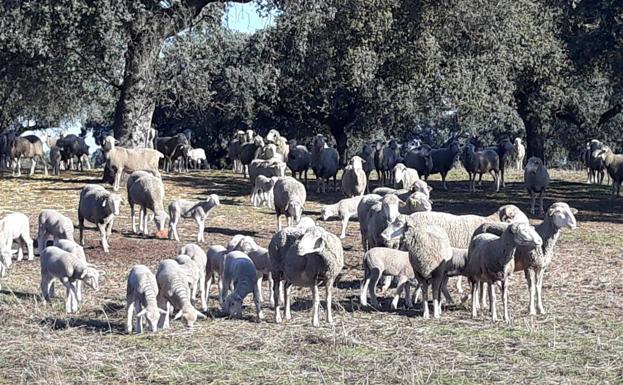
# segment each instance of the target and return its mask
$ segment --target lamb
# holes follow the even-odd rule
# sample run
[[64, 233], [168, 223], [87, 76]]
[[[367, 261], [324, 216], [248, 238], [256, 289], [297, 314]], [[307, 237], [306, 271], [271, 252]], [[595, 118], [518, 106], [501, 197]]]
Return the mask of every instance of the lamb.
[[319, 134], [314, 138], [311, 159], [311, 165], [317, 180], [317, 192], [321, 192], [326, 193], [326, 186], [331, 178], [333, 178], [335, 191], [337, 188], [337, 175], [339, 167], [339, 155], [336, 149], [327, 147], [325, 136]]
[[279, 177], [285, 176], [286, 164], [278, 159], [273, 158], [268, 160], [258, 159], [254, 159], [248, 166], [248, 171], [249, 179], [253, 185], [255, 181], [259, 175], [263, 175], [270, 178], [274, 176]]
[[[84, 263], [87, 263], [86, 255], [83, 248], [72, 240], [68, 239], [55, 239], [53, 245], [63, 250], [72, 254], [78, 259]], [[82, 301], [82, 281], [78, 279], [74, 284], [76, 288], [76, 297], [79, 303]], [[54, 284], [50, 288], [50, 293], [51, 297], [54, 297]]]
[[191, 303], [190, 289], [187, 283], [187, 279], [182, 268], [177, 261], [170, 259], [166, 259], [159, 264], [156, 276], [158, 286], [157, 303], [159, 308], [165, 310], [158, 322], [158, 328], [169, 329], [169, 320], [170, 314], [173, 309], [179, 309], [179, 312], [175, 315], [174, 320], [182, 318], [184, 323], [188, 327], [192, 327], [198, 318], [206, 318], [206, 316], [195, 309]]
[[120, 184], [123, 172], [130, 173], [141, 170], [149, 172], [156, 176], [160, 176], [158, 169], [159, 160], [165, 156], [157, 150], [149, 149], [128, 149], [115, 146], [116, 140], [111, 136], [107, 136], [102, 143], [102, 149], [107, 163], [107, 167], [110, 167], [114, 173], [113, 191], [118, 191]]
[[512, 154], [511, 158], [514, 163], [515, 170], [521, 170], [523, 167], [523, 162], [526, 154], [526, 150], [521, 138], [516, 137], [513, 144], [514, 150]]
[[508, 226], [500, 237], [487, 233], [474, 236], [470, 243], [468, 251], [468, 261], [465, 268], [465, 272], [472, 285], [472, 317], [476, 318], [478, 309], [478, 282], [484, 282], [489, 283], [489, 295], [492, 320], [497, 322], [497, 314], [494, 284], [500, 281], [502, 286], [504, 313], [504, 318], [507, 323], [510, 319], [508, 309], [508, 278], [514, 270], [514, 258], [517, 247], [540, 248], [543, 242], [536, 230], [526, 223], [515, 223]]
[[285, 317], [287, 321], [291, 318], [290, 309], [290, 288], [294, 285], [313, 288], [313, 309], [312, 326], [319, 326], [319, 298], [318, 291], [320, 282], [324, 282], [326, 288], [327, 318], [327, 323], [333, 323], [331, 299], [333, 285], [344, 264], [342, 244], [338, 237], [317, 226], [304, 229], [298, 228], [288, 228], [277, 232], [272, 238], [268, 249], [270, 258], [273, 278], [275, 282], [274, 300], [275, 304], [275, 317], [277, 324], [282, 321], [279, 302], [280, 292], [280, 282], [285, 280]]
[[133, 330], [133, 315], [137, 316], [134, 325], [134, 329], [139, 333], [143, 333], [143, 321], [145, 319], [152, 333], [157, 331], [159, 318], [167, 312], [159, 307], [157, 302], [158, 288], [156, 277], [149, 268], [143, 265], [134, 265], [127, 278], [126, 303], [126, 311], [127, 315], [126, 328], [126, 333], [131, 334]]
[[394, 187], [398, 189], [403, 189], [410, 190], [415, 183], [415, 182], [419, 180], [419, 176], [417, 170], [410, 168], [406, 167], [403, 163], [397, 163], [393, 169]]
[[427, 145], [422, 145], [418, 148], [407, 152], [403, 160], [405, 166], [416, 170], [421, 177], [427, 179], [433, 167], [433, 160], [431, 155], [432, 151], [431, 147]]
[[204, 293], [205, 281], [201, 278], [205, 279], [205, 265], [203, 265], [189, 256], [184, 254], [180, 254], [175, 259], [180, 265], [187, 279], [187, 282], [191, 290], [191, 299], [196, 298], [197, 292], [201, 292], [201, 303], [203, 311], [207, 311], [207, 296], [205, 292]]
[[62, 239], [74, 240], [73, 232], [74, 228], [72, 221], [68, 217], [55, 210], [45, 209], [40, 212], [38, 219], [38, 234], [37, 238], [38, 242], [38, 253], [41, 254], [46, 245], [48, 237], [52, 236], [55, 241]]
[[254, 186], [252, 191], [251, 198], [252, 205], [255, 207], [266, 205], [270, 208], [274, 208], [273, 188], [278, 178], [274, 176], [269, 178], [263, 175], [258, 175], [255, 180]]
[[303, 212], [306, 199], [306, 190], [304, 185], [292, 177], [284, 177], [277, 180], [273, 189], [274, 205], [277, 218], [277, 226], [278, 230], [281, 230], [281, 224], [280, 219], [281, 215], [285, 215], [288, 222], [288, 226], [292, 226], [292, 224], [298, 224], [301, 218]]
[[8, 253], [12, 253], [11, 249], [14, 241], [18, 241], [17, 260], [20, 261], [23, 259], [23, 248], [27, 248], [28, 260], [34, 260], [33, 242], [30, 236], [30, 230], [29, 219], [25, 214], [17, 212], [12, 212], [3, 217], [0, 221], [0, 252]]
[[206, 268], [206, 282], [205, 286], [206, 290], [206, 296], [209, 296], [209, 292], [211, 287], [212, 282], [215, 278], [215, 274], [218, 273], [219, 277], [218, 286], [218, 293], [219, 303], [223, 304], [223, 298], [221, 298], [222, 286], [222, 265], [224, 257], [229, 251], [228, 249], [220, 245], [213, 245], [208, 248], [206, 252], [207, 259]]
[[47, 168], [47, 164], [43, 156], [43, 143], [36, 135], [30, 135], [26, 136], [21, 136], [14, 139], [11, 149], [11, 158], [15, 160], [15, 169], [17, 177], [21, 176], [21, 158], [27, 158], [31, 159], [31, 168], [29, 176], [33, 176], [36, 166], [36, 160], [38, 159], [43, 163], [45, 176], [48, 174]]
[[382, 234], [382, 238], [387, 242], [397, 237], [401, 238], [409, 253], [409, 259], [415, 276], [422, 289], [423, 318], [429, 318], [428, 299], [428, 284], [432, 283], [433, 301], [433, 318], [439, 318], [441, 314], [440, 298], [446, 277], [445, 272], [445, 264], [452, 259], [453, 253], [448, 234], [442, 227], [433, 225], [421, 225], [412, 217], [400, 215], [397, 220], [406, 224], [396, 232], [390, 225]]
[[342, 177], [342, 190], [345, 196], [348, 198], [355, 196], [362, 196], [366, 189], [367, 181], [365, 173], [363, 169], [363, 164], [364, 160], [358, 156], [354, 156], [344, 170]]
[[603, 161], [608, 173], [612, 180], [612, 195], [620, 196], [620, 189], [623, 182], [623, 154], [614, 154], [610, 148], [606, 146], [604, 149], [597, 151], [596, 156]]
[[67, 313], [77, 312], [80, 301], [78, 295], [76, 281], [81, 280], [96, 291], [99, 290], [99, 277], [105, 273], [99, 271], [92, 265], [88, 264], [73, 254], [55, 246], [50, 246], [45, 248], [40, 258], [41, 270], [41, 281], [40, 286], [42, 293], [43, 302], [49, 302], [50, 298], [50, 289], [56, 279], [60, 280], [66, 288], [65, 308]]
[[362, 199], [362, 195], [344, 199], [335, 204], [324, 206], [321, 210], [321, 218], [325, 221], [333, 217], [338, 217], [341, 219], [342, 223], [340, 239], [344, 239], [346, 236], [346, 228], [351, 217], [357, 217], [357, 210], [359, 203]]
[[80, 237], [80, 244], [84, 247], [84, 220], [96, 224], [100, 232], [101, 238], [101, 243], [105, 253], [109, 252], [108, 238], [111, 235], [114, 218], [119, 215], [119, 210], [121, 202], [121, 195], [114, 193], [110, 193], [101, 186], [92, 184], [86, 184], [81, 191], [78, 212], [78, 217]]
[[289, 150], [286, 162], [287, 166], [291, 170], [293, 177], [297, 178], [297, 173], [299, 174], [298, 177], [299, 180], [303, 179], [304, 175], [305, 185], [307, 185], [307, 172], [310, 167], [311, 159], [311, 155], [309, 151], [305, 146], [301, 145], [297, 145], [296, 141], [292, 139], [289, 144]]
[[[261, 285], [261, 273], [258, 280], [258, 273], [252, 260], [244, 253], [240, 251], [231, 251], [225, 257], [223, 262], [222, 289], [221, 297], [224, 298], [223, 311], [233, 316], [241, 317], [242, 311], [242, 304], [245, 298], [249, 293], [253, 293], [258, 321], [265, 317], [261, 309], [260, 289]], [[229, 295], [229, 291], [231, 283], [235, 284], [233, 292]]]
[[164, 186], [160, 178], [141, 171], [132, 174], [127, 183], [128, 201], [131, 210], [132, 224], [132, 231], [136, 234], [135, 213], [134, 205], [140, 205], [139, 216], [140, 228], [145, 236], [149, 235], [147, 221], [147, 209], [151, 210], [154, 214], [154, 219], [157, 229], [156, 236], [163, 236], [166, 231], [165, 227], [166, 223], [169, 218], [164, 209], [163, 201], [164, 199]]
[[[202, 306], [202, 310], [207, 311], [207, 300], [209, 292], [209, 288], [206, 282], [206, 275], [208, 262], [208, 258], [206, 252], [204, 252], [202, 248], [195, 244], [191, 243], [182, 247], [179, 254], [187, 255], [194, 261], [198, 264], [199, 270], [199, 289], [201, 296]], [[196, 295], [196, 290], [192, 294], [194, 299]]]
[[207, 157], [204, 148], [192, 148], [188, 153], [189, 160], [191, 163], [194, 169], [208, 168], [207, 161]]
[[456, 141], [452, 141], [447, 147], [435, 149], [432, 149], [430, 154], [432, 161], [432, 166], [429, 175], [440, 173], [442, 180], [444, 190], [448, 190], [446, 179], [448, 173], [454, 166], [456, 158], [460, 151], [460, 144]]
[[221, 204], [219, 198], [216, 194], [212, 194], [205, 199], [205, 201], [193, 201], [181, 199], [174, 200], [169, 206], [170, 227], [169, 230], [169, 240], [173, 236], [176, 241], [179, 241], [179, 236], [177, 230], [177, 225], [181, 217], [182, 218], [194, 218], [198, 226], [197, 242], [205, 242], [204, 233], [205, 221], [212, 210]]
[[364, 277], [361, 284], [360, 293], [360, 302], [362, 306], [367, 306], [367, 298], [370, 297], [372, 306], [378, 307], [379, 305], [376, 295], [376, 287], [382, 275], [391, 276], [398, 278], [397, 288], [391, 304], [391, 309], [397, 309], [399, 299], [402, 291], [406, 292], [405, 293], [406, 306], [410, 308], [413, 306], [409, 290], [409, 281], [415, 278], [414, 272], [409, 260], [409, 253], [393, 249], [382, 247], [374, 247], [366, 252], [363, 259]]
[[500, 187], [500, 159], [496, 151], [488, 149], [483, 151], [475, 152], [475, 147], [472, 143], [468, 143], [464, 148], [462, 161], [465, 168], [469, 175], [470, 183], [470, 192], [475, 192], [475, 182], [476, 174], [480, 174], [480, 181], [482, 178], [482, 174], [489, 172], [493, 177], [496, 188], [496, 192], [498, 192]]
[[234, 236], [234, 237], [228, 246], [228, 251], [241, 251], [247, 255], [253, 262], [258, 273], [258, 293], [260, 302], [264, 301], [263, 300], [261, 284], [264, 275], [268, 275], [269, 295], [269, 299], [272, 306], [274, 306], [274, 298], [273, 294], [274, 290], [270, 263], [270, 259], [268, 253], [268, 249], [261, 247], [255, 243], [252, 237], [246, 236]]
[[549, 185], [550, 180], [548, 171], [540, 158], [535, 157], [531, 157], [526, 164], [524, 175], [524, 183], [527, 190], [530, 195], [532, 203], [531, 206], [531, 213], [535, 214], [535, 206], [536, 194], [539, 193], [540, 205], [539, 215], [544, 213], [543, 204], [544, 194]]

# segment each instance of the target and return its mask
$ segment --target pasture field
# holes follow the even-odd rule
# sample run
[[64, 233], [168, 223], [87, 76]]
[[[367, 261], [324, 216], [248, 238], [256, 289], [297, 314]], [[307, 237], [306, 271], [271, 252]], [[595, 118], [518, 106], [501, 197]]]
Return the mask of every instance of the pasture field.
[[[44, 307], [39, 296], [39, 260], [14, 264], [0, 291], [0, 383], [86, 384], [149, 383], [165, 384], [202, 383], [239, 384], [243, 383], [454, 384], [509, 383], [544, 384], [622, 384], [623, 378], [623, 198], [610, 199], [608, 187], [587, 185], [582, 172], [552, 171], [553, 182], [546, 202], [565, 201], [578, 209], [578, 228], [561, 236], [554, 261], [544, 276], [544, 302], [548, 315], [531, 317], [527, 313], [527, 288], [523, 274], [513, 274], [510, 291], [511, 323], [492, 323], [486, 313], [473, 320], [466, 303], [445, 308], [439, 320], [422, 320], [420, 309], [389, 311], [389, 295], [382, 301], [383, 310], [360, 309], [358, 301], [362, 254], [357, 221], [351, 222], [344, 244], [346, 264], [334, 295], [335, 324], [311, 328], [310, 290], [294, 289], [293, 321], [275, 325], [273, 310], [265, 306], [266, 320], [256, 324], [248, 297], [243, 319], [229, 319], [220, 313], [213, 287], [208, 320], [200, 320], [191, 331], [175, 320], [170, 330], [154, 334], [125, 335], [125, 279], [131, 266], [140, 262], [154, 269], [162, 258], [174, 257], [182, 244], [193, 242], [196, 232], [194, 222], [186, 220], [181, 227], [182, 243], [132, 235], [127, 203], [114, 225], [110, 255], [103, 254], [96, 231], [86, 231], [86, 256], [106, 271], [99, 293], [86, 289], [84, 304], [76, 315], [66, 316], [61, 298]], [[235, 233], [253, 235], [259, 244], [266, 247], [275, 229], [275, 216], [266, 208], [257, 209], [250, 207], [248, 182], [226, 171], [206, 171], [164, 176], [167, 204], [174, 198], [202, 199], [211, 192], [220, 195], [222, 204], [206, 222], [206, 244], [225, 244]], [[33, 239], [36, 235], [37, 214], [43, 208], [58, 209], [75, 221], [79, 192], [84, 183], [98, 183], [100, 170], [84, 174], [64, 173], [62, 177], [0, 178], [0, 215], [16, 209], [30, 216]], [[484, 183], [484, 191], [468, 193], [465, 173], [458, 169], [451, 173], [450, 192], [442, 192], [438, 179], [432, 178], [434, 210], [456, 213], [488, 214], [504, 203], [514, 203], [527, 212], [529, 202], [518, 172], [508, 172], [506, 189], [495, 195], [489, 178]], [[342, 193], [315, 194], [311, 184], [306, 214], [317, 218], [322, 204], [335, 203]], [[339, 221], [320, 223], [334, 233], [339, 233]], [[460, 297], [451, 283], [451, 292], [456, 300]]]

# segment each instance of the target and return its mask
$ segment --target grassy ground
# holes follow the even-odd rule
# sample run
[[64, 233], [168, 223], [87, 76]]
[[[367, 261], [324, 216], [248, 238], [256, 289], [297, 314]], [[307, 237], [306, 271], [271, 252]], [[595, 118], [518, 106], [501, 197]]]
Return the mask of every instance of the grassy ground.
[[[546, 203], [562, 200], [579, 209], [579, 229], [562, 235], [555, 259], [545, 276], [544, 295], [547, 316], [530, 317], [527, 313], [527, 291], [523, 274], [515, 274], [511, 281], [511, 324], [492, 323], [485, 314], [472, 321], [468, 307], [459, 305], [445, 309], [440, 320], [422, 320], [420, 309], [389, 311], [389, 299], [383, 300], [384, 310], [360, 309], [357, 298], [362, 256], [357, 223], [351, 223], [344, 243], [346, 264], [335, 295], [335, 325], [311, 328], [310, 293], [307, 289], [296, 291], [292, 322], [275, 325], [273, 313], [267, 308], [267, 320], [259, 324], [252, 321], [252, 305], [245, 309], [245, 319], [235, 320], [221, 316], [213, 290], [209, 318], [188, 331], [176, 320], [169, 331], [133, 336], [124, 335], [125, 278], [132, 264], [143, 263], [153, 268], [164, 258], [175, 256], [180, 246], [194, 239], [195, 226], [188, 220], [181, 229], [182, 243], [138, 237], [130, 233], [129, 208], [124, 205], [121, 216], [115, 223], [110, 256], [102, 253], [96, 232], [87, 231], [86, 253], [89, 259], [107, 271], [102, 288], [97, 294], [87, 289], [84, 303], [78, 314], [66, 316], [62, 298], [45, 307], [39, 299], [39, 261], [15, 263], [0, 292], [0, 383], [197, 383], [395, 383], [466, 384], [497, 383], [602, 384], [623, 383], [623, 307], [621, 303], [623, 292], [623, 199], [610, 199], [607, 188], [583, 184], [582, 173], [553, 172], [554, 181]], [[249, 207], [249, 183], [224, 171], [165, 176], [167, 201], [177, 198], [201, 198], [210, 193], [220, 194], [223, 205], [209, 219], [205, 244], [224, 244], [237, 232], [252, 235], [265, 247], [275, 229], [275, 217], [267, 210]], [[37, 176], [32, 179], [0, 179], [0, 214], [16, 209], [29, 215], [34, 237], [38, 212], [44, 208], [57, 208], [75, 221], [79, 190], [86, 182], [97, 182], [99, 172], [85, 174], [63, 174], [62, 178]], [[495, 195], [488, 179], [480, 193], [468, 194], [463, 172], [452, 172], [449, 194], [440, 190], [439, 182], [432, 180], [434, 209], [458, 213], [492, 213], [500, 204], [515, 203], [525, 210], [529, 204], [518, 173], [509, 173], [507, 188]], [[307, 215], [318, 216], [320, 204], [337, 202], [341, 194], [311, 194]], [[339, 222], [329, 222], [322, 225], [338, 234]]]

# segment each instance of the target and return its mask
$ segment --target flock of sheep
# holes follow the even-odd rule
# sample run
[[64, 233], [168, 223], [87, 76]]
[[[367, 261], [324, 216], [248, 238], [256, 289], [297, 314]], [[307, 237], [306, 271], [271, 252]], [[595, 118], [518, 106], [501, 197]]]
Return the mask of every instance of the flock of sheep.
[[[360, 154], [352, 157], [343, 171], [340, 186], [346, 198], [322, 208], [321, 220], [340, 217], [342, 224], [339, 236], [331, 233], [303, 213], [307, 198], [307, 172], [311, 167], [317, 179], [317, 191], [326, 191], [331, 178], [336, 189], [339, 166], [337, 150], [328, 146], [322, 134], [314, 137], [311, 151], [271, 130], [264, 139], [250, 131], [237, 133], [228, 147], [233, 169], [250, 177], [252, 205], [274, 208], [277, 221], [276, 231], [267, 247], [259, 246], [251, 236], [235, 235], [227, 245], [212, 245], [205, 250], [198, 245], [204, 241], [204, 224], [210, 212], [219, 206], [219, 196], [210, 194], [205, 201], [174, 200], [165, 211], [165, 190], [159, 173], [159, 162], [167, 156], [153, 148], [131, 149], [116, 146], [114, 138], [106, 136], [101, 145], [107, 165], [114, 174], [113, 190], [118, 191], [124, 173], [129, 175], [126, 184], [133, 231], [149, 235], [148, 225], [153, 219], [156, 237], [179, 240], [177, 226], [181, 218], [193, 218], [198, 226], [196, 242], [184, 245], [175, 258], [161, 261], [155, 273], [143, 265], [132, 266], [127, 279], [127, 332], [142, 331], [145, 325], [152, 331], [169, 327], [170, 316], [191, 327], [208, 309], [208, 296], [213, 282], [218, 276], [219, 304], [225, 313], [239, 317], [245, 297], [252, 293], [258, 321], [264, 318], [262, 288], [264, 280], [268, 280], [268, 298], [275, 311], [275, 322], [282, 322], [281, 306], [285, 306], [285, 319], [291, 319], [291, 288], [295, 286], [312, 288], [312, 325], [319, 326], [320, 286], [326, 287], [326, 321], [333, 323], [331, 302], [333, 287], [344, 266], [342, 239], [346, 237], [349, 219], [358, 218], [363, 249], [362, 265], [364, 276], [361, 284], [360, 301], [363, 306], [378, 306], [376, 291], [381, 278], [383, 290], [387, 290], [394, 278], [398, 283], [392, 304], [395, 309], [403, 292], [407, 307], [420, 300], [425, 318], [429, 317], [428, 299], [430, 286], [433, 300], [433, 318], [441, 317], [441, 301], [454, 302], [447, 289], [449, 277], [457, 277], [457, 290], [463, 293], [461, 277], [466, 277], [471, 286], [472, 316], [485, 309], [485, 288], [488, 283], [489, 309], [493, 320], [497, 320], [496, 285], [501, 287], [505, 321], [509, 321], [508, 304], [508, 278], [514, 271], [524, 271], [530, 294], [528, 308], [530, 314], [545, 313], [542, 297], [543, 275], [552, 259], [561, 230], [576, 228], [575, 209], [563, 202], [554, 203], [545, 210], [543, 206], [543, 194], [549, 183], [549, 175], [541, 159], [530, 157], [524, 169], [525, 186], [532, 197], [531, 211], [535, 213], [535, 197], [539, 195], [543, 222], [533, 227], [526, 216], [516, 205], [505, 205], [489, 215], [458, 215], [432, 211], [431, 190], [425, 180], [431, 173], [440, 173], [446, 188], [445, 177], [459, 155], [470, 176], [470, 189], [475, 189], [475, 178], [486, 173], [493, 175], [497, 190], [504, 185], [504, 164], [512, 153], [519, 168], [523, 163], [523, 147], [520, 141], [501, 140], [494, 148], [478, 150], [472, 141], [461, 148], [455, 139], [439, 150], [422, 144], [402, 155], [397, 141], [365, 145]], [[82, 188], [78, 208], [79, 244], [75, 242], [72, 220], [55, 210], [43, 210], [39, 215], [37, 247], [41, 265], [41, 292], [45, 302], [54, 296], [54, 281], [60, 281], [66, 288], [65, 303], [67, 313], [78, 311], [82, 298], [82, 282], [97, 291], [102, 271], [88, 262], [83, 247], [85, 221], [96, 224], [104, 251], [108, 252], [108, 238], [120, 209], [122, 195], [90, 183]], [[28, 218], [22, 213], [10, 213], [0, 220], [0, 277], [6, 277], [15, 253], [21, 261], [26, 247], [29, 261], [35, 257]], [[614, 183], [620, 181], [621, 171], [609, 172], [620, 157], [603, 146], [590, 154], [602, 160]], [[370, 191], [369, 176], [375, 168], [382, 186]], [[135, 206], [139, 207], [139, 226], [135, 220]], [[199, 294], [201, 311], [193, 305]], [[287, 226], [282, 226], [281, 216], [286, 216]], [[285, 176], [286, 167], [291, 170], [293, 176]]]

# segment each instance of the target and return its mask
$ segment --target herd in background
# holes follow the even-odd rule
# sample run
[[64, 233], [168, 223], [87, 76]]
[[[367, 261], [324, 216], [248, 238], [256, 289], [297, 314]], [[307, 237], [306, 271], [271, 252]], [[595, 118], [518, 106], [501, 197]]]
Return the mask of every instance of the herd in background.
[[[536, 195], [541, 194], [540, 210], [545, 216], [540, 224], [531, 226], [526, 215], [516, 205], [504, 205], [490, 215], [461, 215], [432, 211], [431, 189], [424, 179], [434, 171], [445, 177], [459, 155], [470, 174], [471, 188], [475, 188], [475, 177], [491, 172], [497, 188], [502, 184], [505, 159], [518, 147], [505, 139], [492, 148], [476, 151], [475, 139], [462, 148], [453, 140], [439, 150], [421, 144], [401, 156], [399, 144], [394, 139], [383, 145], [366, 145], [361, 153], [350, 160], [344, 169], [341, 188], [346, 197], [321, 209], [321, 220], [340, 217], [342, 225], [339, 237], [303, 215], [307, 198], [306, 172], [310, 167], [317, 177], [317, 191], [325, 191], [332, 178], [335, 191], [339, 166], [337, 151], [328, 146], [323, 135], [314, 136], [312, 152], [272, 130], [264, 139], [249, 132], [238, 132], [230, 147], [235, 172], [245, 173], [251, 180], [251, 201], [254, 206], [265, 205], [274, 209], [277, 221], [276, 231], [266, 247], [259, 246], [251, 236], [235, 235], [227, 245], [212, 245], [203, 250], [205, 222], [208, 216], [220, 204], [218, 195], [211, 194], [203, 201], [173, 199], [165, 211], [165, 190], [157, 165], [166, 155], [151, 148], [127, 149], [115, 145], [114, 137], [105, 137], [102, 143], [105, 160], [115, 175], [113, 190], [119, 189], [123, 173], [129, 174], [126, 185], [133, 232], [149, 236], [148, 226], [152, 219], [156, 227], [153, 236], [181, 240], [176, 226], [181, 218], [193, 218], [199, 227], [195, 242], [181, 247], [178, 255], [160, 262], [155, 273], [142, 264], [132, 267], [127, 279], [127, 332], [142, 331], [145, 324], [152, 331], [169, 327], [170, 316], [191, 327], [208, 309], [208, 296], [213, 281], [218, 277], [220, 309], [231, 316], [240, 316], [244, 299], [252, 293], [258, 321], [264, 318], [262, 289], [263, 281], [267, 279], [270, 305], [274, 307], [276, 323], [282, 321], [281, 306], [285, 307], [285, 320], [291, 319], [291, 290], [294, 285], [312, 289], [312, 325], [319, 326], [320, 288], [323, 284], [326, 292], [326, 320], [332, 324], [332, 292], [344, 266], [344, 252], [341, 239], [346, 238], [349, 219], [358, 218], [363, 252], [361, 267], [364, 275], [360, 289], [361, 306], [378, 306], [376, 290], [381, 277], [383, 292], [388, 289], [394, 277], [399, 283], [390, 306], [398, 308], [400, 295], [405, 293], [405, 306], [420, 301], [424, 318], [429, 318], [428, 297], [432, 291], [434, 319], [441, 316], [442, 302], [453, 303], [447, 287], [449, 278], [457, 277], [457, 291], [463, 293], [462, 276], [471, 284], [472, 317], [485, 309], [485, 290], [488, 283], [489, 307], [492, 319], [497, 320], [496, 287], [501, 287], [505, 321], [509, 321], [508, 277], [515, 271], [524, 271], [530, 293], [529, 314], [545, 313], [542, 298], [543, 272], [550, 265], [561, 230], [576, 228], [575, 209], [563, 202], [556, 202], [544, 211], [542, 197], [550, 178], [543, 163], [538, 157], [529, 159], [525, 168], [525, 183], [531, 195], [534, 213]], [[43, 210], [39, 216], [37, 247], [41, 266], [41, 295], [47, 303], [54, 295], [54, 281], [60, 281], [66, 288], [65, 303], [67, 313], [77, 312], [82, 301], [82, 282], [97, 291], [102, 270], [89, 263], [84, 251], [84, 221], [94, 223], [99, 230], [102, 248], [109, 253], [108, 239], [123, 200], [121, 195], [94, 184], [88, 184], [81, 189], [78, 207], [79, 244], [74, 241], [72, 220], [55, 210]], [[30, 261], [35, 257], [27, 215], [11, 212], [0, 220], [0, 276], [6, 277], [14, 254], [22, 261], [25, 247]], [[369, 178], [372, 163], [382, 184], [370, 193]], [[594, 154], [599, 158], [608, 152], [602, 148]], [[139, 207], [139, 226], [135, 220], [135, 206]], [[193, 305], [199, 294], [201, 312]], [[287, 217], [287, 227], [282, 227], [280, 217]], [[284, 175], [287, 166], [294, 176]]]

